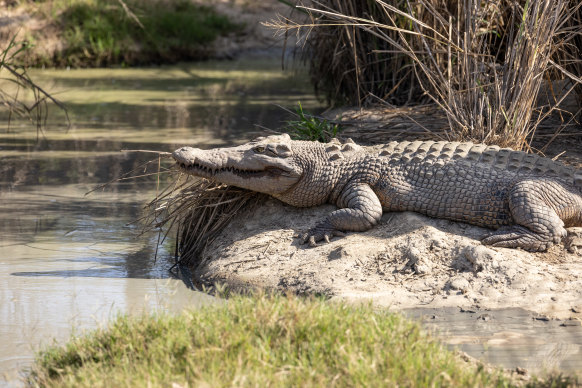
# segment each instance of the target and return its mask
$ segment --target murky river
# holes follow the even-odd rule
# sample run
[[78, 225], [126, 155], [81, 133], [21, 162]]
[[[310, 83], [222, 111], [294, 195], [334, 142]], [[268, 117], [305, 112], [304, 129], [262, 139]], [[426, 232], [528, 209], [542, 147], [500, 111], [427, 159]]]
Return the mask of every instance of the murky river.
[[[299, 100], [307, 111], [321, 109], [304, 74], [281, 70], [278, 60], [258, 58], [227, 62], [217, 62], [139, 69], [50, 70], [34, 72], [34, 79], [68, 105], [73, 127], [67, 130], [62, 113], [51, 107], [47, 130], [39, 134], [31, 123], [12, 120], [8, 129], [5, 115], [0, 120], [0, 202], [0, 384], [19, 385], [19, 371], [28, 366], [39, 347], [101, 325], [119, 313], [139, 313], [145, 311], [172, 311], [213, 302], [212, 298], [187, 288], [183, 281], [171, 273], [173, 245], [169, 239], [157, 249], [158, 234], [151, 232], [139, 236], [140, 225], [126, 225], [140, 217], [144, 203], [152, 199], [156, 191], [156, 178], [148, 177], [115, 183], [100, 191], [85, 195], [90, 189], [137, 167], [152, 156], [135, 153], [121, 153], [121, 149], [142, 149], [171, 151], [180, 145], [189, 144], [204, 148], [240, 142], [267, 128], [277, 129], [288, 116], [278, 105], [293, 109]], [[547, 323], [532, 324], [527, 312], [490, 312], [494, 318], [484, 332], [482, 319], [454, 312], [412, 311], [412, 315], [446, 330], [445, 340], [482, 359], [509, 367], [520, 365], [543, 369], [543, 357], [558, 360], [552, 366], [570, 370], [582, 369], [576, 362], [582, 358], [582, 334], [574, 328], [568, 336], [547, 333], [564, 333]]]
[[142, 149], [170, 151], [184, 144], [196, 144], [202, 148], [234, 143], [253, 137], [262, 127], [277, 129], [289, 117], [278, 105], [293, 109], [300, 100], [306, 110], [318, 109], [319, 105], [304, 74], [281, 70], [281, 64], [276, 60], [259, 58], [228, 62], [213, 62], [141, 69], [112, 69], [34, 71], [34, 79], [68, 105], [73, 127], [67, 130], [63, 114], [54, 107], [50, 107], [48, 128], [40, 135], [31, 123], [12, 120], [8, 129], [6, 116], [0, 119], [0, 198], [0, 384], [18, 384], [18, 370], [30, 364], [35, 350], [42, 345], [65, 340], [72, 332], [79, 333], [102, 324], [119, 313], [180, 309], [210, 302], [212, 298], [189, 289], [169, 272], [173, 248], [170, 240], [160, 247], [155, 260], [158, 234], [153, 232], [137, 237], [141, 226], [128, 224], [140, 217], [144, 203], [153, 198], [156, 191], [156, 179], [152, 177], [120, 182], [86, 196], [95, 185], [106, 182], [133, 169], [153, 156], [119, 152], [123, 149]]

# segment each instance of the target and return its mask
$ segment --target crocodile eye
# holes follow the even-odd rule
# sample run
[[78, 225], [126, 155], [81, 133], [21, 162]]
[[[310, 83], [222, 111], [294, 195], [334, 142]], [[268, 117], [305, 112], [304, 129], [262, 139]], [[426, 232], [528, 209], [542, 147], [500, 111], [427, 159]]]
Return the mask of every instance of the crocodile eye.
[[259, 153], [263, 153], [264, 152], [266, 148], [263, 146], [258, 146], [254, 148], [255, 152]]

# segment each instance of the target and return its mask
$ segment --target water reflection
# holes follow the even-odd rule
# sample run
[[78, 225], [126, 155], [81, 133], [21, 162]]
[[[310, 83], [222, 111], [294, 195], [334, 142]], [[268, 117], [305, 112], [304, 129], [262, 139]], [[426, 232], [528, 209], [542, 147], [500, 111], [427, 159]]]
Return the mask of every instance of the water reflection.
[[[118, 255], [107, 256], [109, 252], [100, 252], [103, 256], [85, 257], [78, 259], [65, 259], [69, 262], [64, 265], [68, 267], [80, 262], [91, 267], [80, 269], [54, 270], [50, 271], [34, 271], [16, 272], [10, 274], [14, 276], [41, 276], [62, 277], [66, 278], [73, 277], [121, 278], [150, 279], [164, 279], [170, 277], [170, 272], [171, 264], [165, 259], [158, 265], [153, 261], [149, 260], [144, 264], [143, 258], [154, 257], [155, 253], [155, 249], [150, 245], [146, 245], [141, 249], [125, 254], [122, 261]], [[45, 250], [47, 248], [38, 248]]]
[[437, 332], [441, 340], [453, 348], [457, 348], [484, 362], [510, 369], [524, 368], [531, 373], [538, 374], [546, 372], [582, 372], [582, 328], [578, 321], [565, 321], [542, 319], [535, 319], [540, 315], [518, 308], [510, 308], [491, 310], [462, 311], [457, 308], [428, 309], [418, 308], [403, 311], [406, 315], [421, 320], [428, 329]]
[[[184, 283], [169, 272], [173, 247], [169, 239], [157, 249], [158, 233], [152, 232], [136, 238], [139, 226], [127, 224], [140, 217], [144, 203], [156, 194], [157, 177], [148, 177], [116, 183], [103, 190], [85, 196], [96, 184], [105, 183], [126, 172], [139, 168], [136, 174], [143, 174], [142, 164], [153, 157], [149, 154], [121, 153], [120, 149], [144, 149], [170, 151], [180, 145], [195, 144], [199, 147], [213, 147], [248, 140], [257, 130], [255, 124], [270, 128], [278, 128], [286, 115], [274, 102], [290, 108], [300, 101], [309, 109], [318, 107], [305, 76], [281, 72], [279, 61], [261, 58], [229, 62], [212, 62], [146, 69], [47, 70], [37, 72], [33, 77], [68, 105], [73, 126], [67, 130], [62, 112], [52, 108], [47, 130], [39, 137], [31, 123], [12, 120], [10, 127], [0, 131], [0, 318], [0, 383], [18, 384], [18, 369], [29, 364], [38, 345], [68, 338], [72, 330], [80, 331], [99, 325], [119, 313], [181, 309], [188, 306], [212, 302], [212, 298], [190, 291]], [[7, 117], [0, 115], [0, 122], [7, 123]]]

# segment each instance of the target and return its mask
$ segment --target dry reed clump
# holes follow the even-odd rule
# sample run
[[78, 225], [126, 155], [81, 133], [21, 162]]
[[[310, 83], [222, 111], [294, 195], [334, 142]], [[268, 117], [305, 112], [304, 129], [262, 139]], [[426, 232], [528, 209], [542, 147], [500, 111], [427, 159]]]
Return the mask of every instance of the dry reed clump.
[[[360, 105], [378, 101], [396, 105], [426, 103], [429, 99], [446, 113], [450, 128], [448, 139], [476, 141], [527, 150], [537, 126], [554, 111], [574, 89], [580, 79], [582, 58], [578, 46], [582, 32], [580, 4], [573, 0], [505, 0], [501, 1], [463, 0], [454, 1], [428, 0], [356, 1], [323, 0], [305, 3], [298, 7], [308, 13], [311, 19], [309, 23], [296, 23], [288, 19], [280, 19], [268, 25], [287, 32], [294, 29], [299, 33], [305, 32], [304, 40], [311, 65], [312, 77], [319, 89], [325, 91], [330, 99]], [[563, 90], [552, 93], [553, 101], [539, 103], [538, 94], [545, 78], [551, 81], [562, 78], [570, 80]]]
[[158, 243], [161, 244], [171, 230], [176, 229], [176, 250], [175, 255], [179, 260], [179, 264], [195, 267], [201, 253], [207, 244], [213, 241], [222, 230], [237, 214], [258, 204], [264, 199], [264, 195], [255, 192], [226, 185], [213, 181], [177, 173], [175, 180], [168, 187], [146, 206], [146, 215], [143, 219], [147, 229], [155, 228], [160, 230], [161, 237]]
[[559, 52], [559, 56], [558, 60], [572, 76], [569, 77], [577, 77], [578, 81], [576, 85], [576, 89], [578, 108], [577, 114], [580, 121], [582, 121], [582, 3], [577, 0], [571, 0], [570, 3], [571, 14], [566, 24], [563, 29], [565, 37], [562, 40], [562, 47]]

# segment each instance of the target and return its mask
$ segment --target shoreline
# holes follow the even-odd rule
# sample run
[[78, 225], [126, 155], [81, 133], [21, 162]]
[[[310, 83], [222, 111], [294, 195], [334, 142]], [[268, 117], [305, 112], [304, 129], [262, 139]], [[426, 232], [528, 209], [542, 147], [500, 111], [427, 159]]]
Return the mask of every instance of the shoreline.
[[[219, 35], [209, 43], [200, 46], [199, 56], [179, 56], [172, 59], [156, 57], [144, 52], [144, 42], [135, 42], [130, 50], [135, 51], [136, 58], [132, 63], [114, 62], [105, 62], [105, 67], [130, 66], [146, 66], [170, 64], [186, 61], [199, 61], [219, 59], [227, 60], [237, 58], [244, 55], [263, 52], [274, 52], [295, 46], [294, 36], [290, 36], [286, 43], [270, 29], [260, 23], [272, 19], [275, 15], [288, 13], [291, 8], [280, 3], [263, 3], [256, 1], [246, 1], [238, 0], [232, 1], [220, 0], [212, 4], [212, 9], [219, 15], [241, 26], [241, 30]], [[4, 6], [0, 11], [0, 39], [7, 41], [14, 38], [16, 42], [27, 42], [32, 45], [22, 56], [22, 64], [29, 67], [65, 68], [69, 66], [55, 61], [62, 56], [66, 56], [67, 44], [63, 29], [63, 22], [58, 19], [62, 16], [52, 10], [52, 4], [24, 3], [12, 6]], [[92, 65], [91, 58], [77, 66], [72, 67], [104, 67]], [[194, 0], [190, 3], [196, 6], [206, 6], [206, 2]]]

